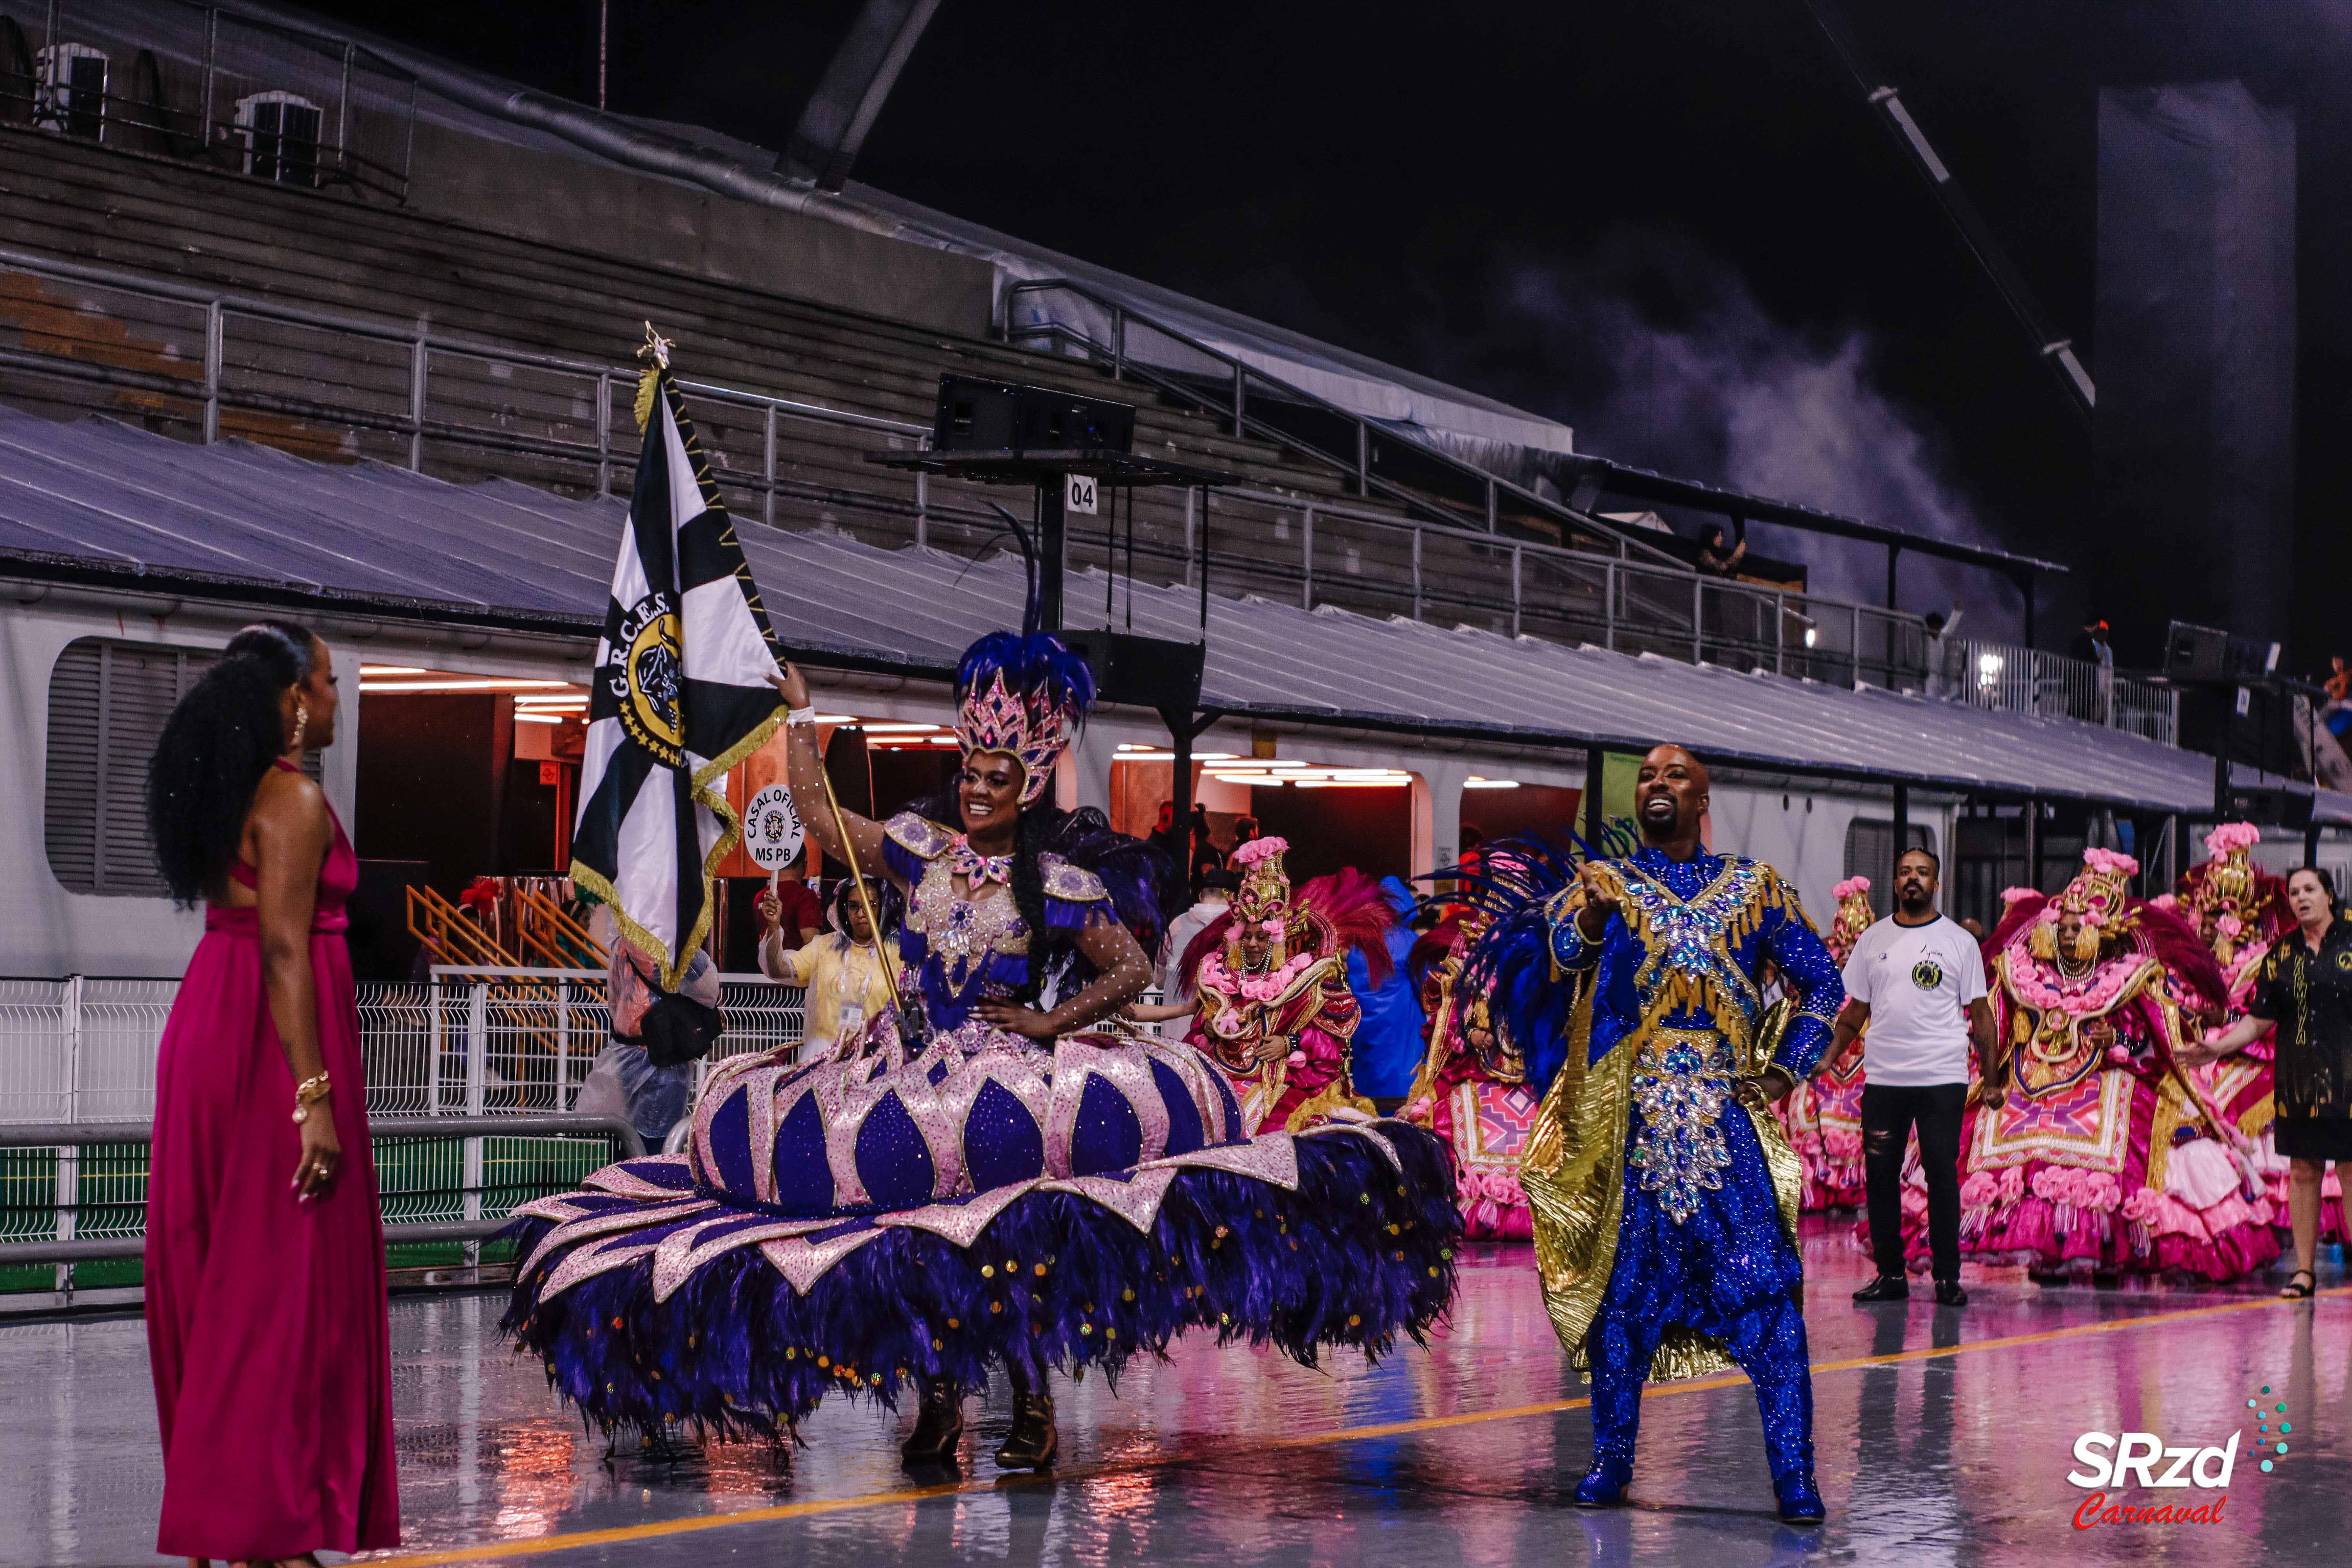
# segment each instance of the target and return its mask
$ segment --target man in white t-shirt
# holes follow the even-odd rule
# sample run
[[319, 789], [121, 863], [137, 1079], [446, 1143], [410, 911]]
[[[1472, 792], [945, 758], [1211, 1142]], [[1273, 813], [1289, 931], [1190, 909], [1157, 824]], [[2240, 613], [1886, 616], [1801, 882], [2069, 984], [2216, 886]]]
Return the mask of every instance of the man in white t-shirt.
[[1159, 984], [1164, 997], [1170, 1002], [1191, 1001], [1197, 993], [1193, 977], [1181, 973], [1181, 960], [1192, 941], [1227, 910], [1231, 894], [1238, 885], [1238, 878], [1229, 870], [1210, 871], [1202, 879], [1200, 900], [1171, 921], [1163, 942], [1159, 967]]
[[1857, 1303], [1907, 1300], [1900, 1185], [1906, 1144], [1916, 1124], [1928, 1200], [1928, 1225], [1937, 1301], [1953, 1307], [1967, 1303], [1958, 1280], [1959, 1142], [1969, 1082], [1969, 1049], [1973, 1037], [1988, 1104], [2006, 1100], [1995, 1061], [1996, 1036], [1979, 947], [1965, 931], [1934, 909], [1940, 866], [1933, 851], [1914, 847], [1899, 858], [1895, 877], [1895, 914], [1869, 927], [1858, 940], [1843, 970], [1848, 999], [1837, 1020], [1829, 1056], [1833, 1058], [1863, 1031], [1865, 1085], [1861, 1104], [1868, 1218], [1878, 1277], [1853, 1296]]

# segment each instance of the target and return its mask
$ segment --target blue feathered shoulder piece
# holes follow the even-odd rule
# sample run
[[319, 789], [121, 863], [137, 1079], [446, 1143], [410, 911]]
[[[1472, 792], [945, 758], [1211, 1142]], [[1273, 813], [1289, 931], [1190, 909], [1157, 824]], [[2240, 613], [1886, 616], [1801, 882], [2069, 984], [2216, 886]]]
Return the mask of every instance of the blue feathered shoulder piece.
[[1105, 886], [1120, 923], [1129, 929], [1148, 954], [1156, 952], [1166, 925], [1157, 895], [1157, 884], [1163, 866], [1160, 856], [1146, 841], [1112, 830], [1105, 815], [1095, 807], [1082, 807], [1075, 811], [1055, 814], [1046, 828], [1041, 847], [1095, 875]]
[[1549, 837], [1520, 837], [1489, 841], [1471, 862], [1437, 875], [1457, 879], [1463, 889], [1453, 901], [1471, 905], [1473, 921], [1485, 924], [1465, 963], [1461, 984], [1465, 992], [1485, 995], [1493, 1026], [1516, 1046], [1524, 1059], [1528, 1086], [1539, 1096], [1546, 1091], [1568, 1056], [1567, 1032], [1576, 994], [1576, 980], [1553, 974], [1549, 906], [1556, 896], [1576, 880], [1579, 867], [1593, 856], [1584, 840], [1570, 833], [1564, 841]]

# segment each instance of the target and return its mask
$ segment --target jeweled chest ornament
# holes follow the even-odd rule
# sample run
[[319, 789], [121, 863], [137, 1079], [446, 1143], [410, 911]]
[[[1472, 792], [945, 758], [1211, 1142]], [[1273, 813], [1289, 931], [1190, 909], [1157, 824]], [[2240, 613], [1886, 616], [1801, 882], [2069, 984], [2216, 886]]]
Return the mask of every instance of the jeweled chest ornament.
[[1729, 1045], [1714, 1030], [1654, 1029], [1642, 1045], [1631, 1087], [1640, 1121], [1628, 1160], [1628, 1171], [1641, 1187], [1654, 1194], [1670, 1218], [1679, 1226], [1700, 1207], [1702, 1193], [1720, 1190], [1730, 1157], [1721, 1119], [1731, 1098], [1733, 1063]]
[[1685, 900], [1654, 877], [1635, 868], [1626, 868], [1622, 880], [1628, 900], [1636, 908], [1647, 942], [1647, 949], [1633, 981], [1646, 1001], [1669, 971], [1679, 971], [1695, 979], [1711, 979], [1752, 1014], [1759, 1002], [1753, 983], [1731, 955], [1731, 937], [1735, 922], [1758, 892], [1765, 871], [1755, 862], [1731, 862], [1694, 897]]

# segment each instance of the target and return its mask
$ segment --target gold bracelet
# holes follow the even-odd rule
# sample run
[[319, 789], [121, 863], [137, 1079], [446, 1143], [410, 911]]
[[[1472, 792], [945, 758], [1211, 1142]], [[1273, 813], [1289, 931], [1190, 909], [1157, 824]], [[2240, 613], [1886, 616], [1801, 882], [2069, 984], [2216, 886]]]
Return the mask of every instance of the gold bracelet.
[[329, 1073], [323, 1072], [299, 1083], [295, 1089], [295, 1106], [290, 1119], [299, 1126], [308, 1120], [313, 1105], [328, 1097], [331, 1091]]

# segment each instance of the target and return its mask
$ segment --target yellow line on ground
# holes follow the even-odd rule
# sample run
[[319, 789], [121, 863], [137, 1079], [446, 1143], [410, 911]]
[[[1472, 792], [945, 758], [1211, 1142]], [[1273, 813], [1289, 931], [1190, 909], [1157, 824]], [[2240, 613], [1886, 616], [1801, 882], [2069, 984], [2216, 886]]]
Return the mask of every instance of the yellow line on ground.
[[[1589, 1396], [1507, 1407], [1269, 1437], [1209, 1453], [1179, 1450], [1068, 1467], [1038, 1475], [1020, 1474], [702, 1515], [370, 1560], [367, 1568], [432, 1568], [488, 1560], [531, 1556], [654, 1539], [724, 1527], [783, 1521], [1119, 1473], [1128, 1473], [1265, 1451], [1365, 1441], [1561, 1413], [1589, 1406]], [[2292, 1304], [2286, 1298], [2263, 1296], [2199, 1308], [2105, 1320], [2040, 1331], [1814, 1363], [1814, 1375], [2061, 1342], [2087, 1336], [2174, 1324]], [[1646, 1400], [1740, 1385], [1745, 1376], [1728, 1374], [1651, 1386], [1643, 1392]], [[2323, 1299], [2352, 1295], [2352, 1286], [2317, 1291]]]

